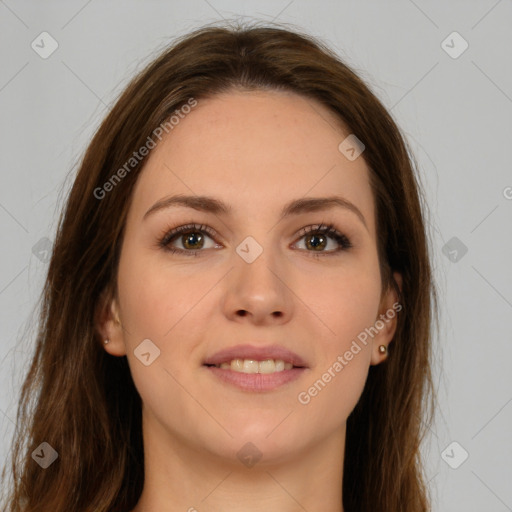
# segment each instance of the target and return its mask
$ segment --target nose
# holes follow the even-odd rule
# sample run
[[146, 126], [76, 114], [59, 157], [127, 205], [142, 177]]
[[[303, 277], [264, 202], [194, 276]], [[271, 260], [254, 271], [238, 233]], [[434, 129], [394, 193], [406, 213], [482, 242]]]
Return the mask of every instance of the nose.
[[230, 272], [226, 281], [223, 305], [224, 313], [230, 320], [241, 322], [250, 322], [256, 325], [271, 325], [287, 323], [293, 315], [294, 303], [294, 296], [287, 279], [288, 275], [282, 265], [277, 265], [275, 260], [270, 260], [265, 250], [257, 259], [250, 263], [235, 255], [235, 268]]

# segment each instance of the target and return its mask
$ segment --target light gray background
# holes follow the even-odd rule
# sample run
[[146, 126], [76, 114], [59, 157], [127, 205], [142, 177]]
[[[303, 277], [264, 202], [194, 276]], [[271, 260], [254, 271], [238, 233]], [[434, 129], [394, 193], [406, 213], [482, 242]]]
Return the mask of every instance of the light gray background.
[[[47, 265], [44, 248], [54, 236], [59, 209], [72, 181], [76, 163], [108, 109], [131, 76], [175, 36], [217, 19], [238, 17], [291, 23], [330, 44], [367, 82], [401, 126], [417, 158], [430, 210], [429, 229], [433, 243], [434, 265], [441, 298], [441, 329], [435, 347], [439, 363], [435, 368], [440, 408], [425, 449], [435, 512], [512, 512], [512, 337], [510, 328], [512, 316], [512, 174], [511, 170], [512, 116], [512, 1], [319, 1], [293, 0], [237, 2], [233, 0], [151, 1], [28, 1], [0, 0], [0, 67], [1, 149], [0, 223], [2, 242], [0, 273], [0, 437], [1, 462], [8, 453], [16, 414], [17, 396], [33, 342], [28, 321], [40, 293]], [[58, 42], [58, 49], [45, 60], [30, 47], [45, 30]], [[455, 59], [441, 47], [444, 40], [455, 30], [469, 43], [469, 48]], [[446, 43], [454, 53], [462, 48], [460, 40], [449, 38]], [[468, 249], [465, 254], [451, 241], [454, 236]], [[457, 469], [450, 468], [463, 460], [464, 450], [470, 455]]]

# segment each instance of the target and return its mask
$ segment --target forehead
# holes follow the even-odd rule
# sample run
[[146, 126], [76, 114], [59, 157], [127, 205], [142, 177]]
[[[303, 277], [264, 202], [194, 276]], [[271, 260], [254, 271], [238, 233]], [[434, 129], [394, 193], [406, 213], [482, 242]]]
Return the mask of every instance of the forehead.
[[229, 204], [235, 212], [249, 216], [281, 211], [282, 205], [294, 199], [310, 196], [340, 195], [357, 205], [366, 219], [370, 233], [373, 229], [373, 198], [369, 184], [367, 166], [362, 157], [349, 161], [337, 147], [350, 133], [331, 111], [316, 101], [293, 93], [272, 91], [237, 91], [222, 94], [203, 100], [199, 99], [197, 106], [184, 116], [151, 152], [135, 188], [133, 206], [137, 217], [141, 217], [157, 201], [167, 195], [181, 194], [214, 196]]

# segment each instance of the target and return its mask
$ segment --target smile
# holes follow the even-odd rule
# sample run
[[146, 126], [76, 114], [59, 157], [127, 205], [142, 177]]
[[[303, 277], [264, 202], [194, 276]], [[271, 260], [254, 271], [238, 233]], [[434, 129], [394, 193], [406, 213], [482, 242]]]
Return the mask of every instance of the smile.
[[264, 374], [269, 374], [277, 372], [281, 372], [285, 370], [289, 370], [293, 368], [292, 364], [279, 359], [267, 359], [262, 361], [258, 361], [253, 359], [234, 359], [229, 362], [225, 362], [215, 365], [216, 368], [226, 369], [230, 369], [236, 372], [251, 374], [257, 373]]
[[[227, 362], [217, 365], [203, 365], [215, 379], [230, 387], [235, 387], [243, 391], [256, 392], [265, 392], [277, 390], [279, 388], [298, 379], [308, 369], [303, 367], [295, 367], [290, 363], [285, 363], [281, 360], [266, 360], [262, 361], [248, 360], [234, 360], [229, 363]], [[235, 369], [231, 368], [234, 363]]]

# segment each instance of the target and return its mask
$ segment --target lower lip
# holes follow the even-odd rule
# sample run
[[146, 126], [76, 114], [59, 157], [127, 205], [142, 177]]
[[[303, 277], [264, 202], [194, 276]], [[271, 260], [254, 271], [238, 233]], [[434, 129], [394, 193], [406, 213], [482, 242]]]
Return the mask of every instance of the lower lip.
[[297, 379], [302, 375], [306, 368], [294, 368], [268, 374], [254, 373], [243, 373], [227, 369], [223, 369], [213, 366], [205, 366], [216, 377], [225, 382], [233, 385], [242, 390], [256, 392], [271, 391]]

